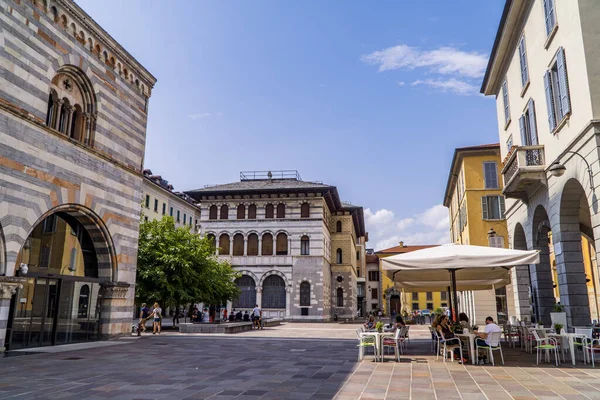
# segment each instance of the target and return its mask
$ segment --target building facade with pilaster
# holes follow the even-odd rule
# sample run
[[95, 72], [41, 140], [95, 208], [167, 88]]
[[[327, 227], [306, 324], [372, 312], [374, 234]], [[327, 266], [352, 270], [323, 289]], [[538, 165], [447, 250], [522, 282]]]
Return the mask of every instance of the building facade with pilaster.
[[256, 303], [262, 308], [264, 316], [294, 320], [327, 321], [333, 318], [355, 318], [358, 307], [358, 278], [365, 273], [365, 249], [366, 235], [362, 208], [341, 201], [336, 187], [317, 182], [302, 181], [297, 171], [253, 172], [241, 172], [239, 182], [212, 186], [186, 192], [201, 208], [199, 231], [214, 241], [216, 253], [220, 258], [228, 260], [243, 276], [236, 281], [242, 293], [230, 306], [238, 310], [252, 309]]
[[16, 349], [102, 339], [130, 333], [136, 271], [137, 246], [148, 101], [156, 79], [131, 55], [74, 2], [69, 0], [0, 0], [0, 40], [2, 52], [0, 70], [0, 348]]

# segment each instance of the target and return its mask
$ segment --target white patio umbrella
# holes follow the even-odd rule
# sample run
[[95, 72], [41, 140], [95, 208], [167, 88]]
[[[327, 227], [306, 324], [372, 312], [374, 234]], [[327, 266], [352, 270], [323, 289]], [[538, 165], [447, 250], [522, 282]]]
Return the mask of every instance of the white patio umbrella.
[[453, 244], [448, 244], [393, 256], [381, 259], [382, 268], [395, 283], [396, 287], [401, 288], [408, 292], [439, 291], [446, 291], [450, 285], [455, 302], [457, 290], [485, 290], [504, 286], [510, 282], [509, 271], [512, 266], [535, 264], [539, 263], [539, 252], [535, 250], [528, 251], [489, 247]]

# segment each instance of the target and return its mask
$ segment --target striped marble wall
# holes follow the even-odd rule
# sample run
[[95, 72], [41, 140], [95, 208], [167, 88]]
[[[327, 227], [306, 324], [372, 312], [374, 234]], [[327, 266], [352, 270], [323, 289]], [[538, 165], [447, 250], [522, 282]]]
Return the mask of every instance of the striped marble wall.
[[[58, 210], [77, 216], [95, 238], [96, 250], [102, 255], [100, 276], [110, 281], [134, 284], [142, 182], [141, 174], [145, 148], [147, 99], [156, 80], [71, 0], [0, 0], [0, 274], [12, 277], [15, 273], [15, 260], [25, 240], [35, 225], [48, 215]], [[93, 147], [80, 143], [45, 125], [50, 84], [58, 69], [66, 65], [73, 65], [91, 81], [96, 100], [97, 114]], [[104, 317], [126, 330], [131, 319], [134, 292], [130, 289], [126, 294], [126, 302]], [[100, 44], [118, 58], [118, 68], [126, 68], [127, 75], [116, 71], [117, 61], [101, 58], [105, 51], [98, 52]], [[84, 36], [97, 46], [92, 52]]]

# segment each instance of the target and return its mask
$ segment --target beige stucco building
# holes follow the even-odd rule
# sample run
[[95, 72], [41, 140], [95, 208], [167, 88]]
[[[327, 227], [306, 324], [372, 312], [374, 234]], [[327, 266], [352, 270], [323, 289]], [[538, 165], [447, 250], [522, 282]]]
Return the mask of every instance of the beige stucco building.
[[[596, 0], [507, 0], [481, 90], [483, 94], [496, 96], [501, 157], [509, 241], [509, 246], [518, 249], [540, 249], [541, 264], [520, 267], [518, 284], [530, 292], [533, 307], [532, 318], [550, 324], [550, 312], [555, 302], [549, 244], [553, 247], [561, 304], [565, 307], [569, 326], [590, 324], [590, 307], [586, 280], [597, 281], [596, 277], [586, 275], [583, 261], [582, 236], [593, 243], [595, 260], [600, 236], [600, 218], [597, 213], [600, 179], [596, 176], [600, 170], [598, 141], [600, 130], [600, 65], [597, 61], [600, 50], [600, 32], [597, 27], [600, 16], [600, 8]], [[524, 316], [525, 308], [517, 304], [517, 312]]]

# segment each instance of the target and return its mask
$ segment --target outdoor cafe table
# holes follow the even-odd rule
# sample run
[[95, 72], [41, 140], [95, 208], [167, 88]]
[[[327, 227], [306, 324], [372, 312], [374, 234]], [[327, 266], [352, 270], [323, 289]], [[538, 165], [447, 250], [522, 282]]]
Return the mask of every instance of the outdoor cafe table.
[[559, 334], [555, 333], [547, 333], [548, 337], [558, 338], [562, 339], [560, 343], [564, 343], [567, 339], [570, 352], [571, 359], [573, 365], [576, 365], [574, 339], [579, 337], [580, 338], [585, 338], [587, 335], [572, 333], [563, 332]]
[[385, 331], [381, 332], [375, 331], [366, 331], [361, 333], [361, 336], [370, 336], [375, 338], [376, 350], [376, 356], [375, 358], [377, 362], [377, 356], [380, 355], [383, 362], [383, 351], [382, 353], [383, 345], [382, 347], [383, 338], [387, 336], [393, 336], [395, 335], [395, 331]]
[[463, 333], [461, 334], [455, 334], [456, 337], [468, 339], [469, 343], [469, 355], [473, 364], [476, 364], [477, 359], [476, 355], [475, 346], [475, 339], [478, 335], [474, 333]]

